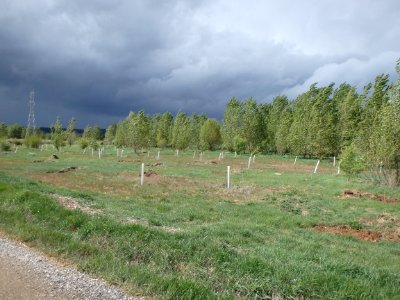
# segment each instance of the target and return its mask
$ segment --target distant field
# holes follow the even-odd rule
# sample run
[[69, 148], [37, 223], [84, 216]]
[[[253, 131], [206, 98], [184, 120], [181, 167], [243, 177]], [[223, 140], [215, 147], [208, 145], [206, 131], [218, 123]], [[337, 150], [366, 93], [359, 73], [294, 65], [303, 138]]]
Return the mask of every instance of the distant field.
[[[22, 148], [16, 153], [10, 152], [0, 154], [0, 230], [26, 242], [42, 251], [77, 265], [80, 270], [100, 276], [112, 283], [122, 286], [129, 292], [157, 299], [238, 299], [400, 299], [400, 197], [400, 190], [371, 184], [338, 176], [331, 160], [321, 161], [317, 174], [313, 174], [316, 160], [297, 159], [296, 165], [293, 157], [257, 155], [248, 170], [248, 156], [225, 153], [223, 161], [218, 159], [219, 152], [206, 152], [202, 160], [192, 151], [186, 151], [176, 156], [172, 150], [161, 150], [160, 160], [156, 160], [157, 149], [138, 155], [125, 149], [124, 157], [117, 157], [115, 147], [106, 147], [101, 159], [89, 151], [84, 154], [75, 146], [57, 154], [51, 149], [42, 151]], [[231, 189], [226, 189], [226, 168], [231, 165]], [[140, 167], [142, 162], [146, 163], [144, 185], [140, 185]], [[51, 159], [53, 153], [58, 155], [60, 159]]]

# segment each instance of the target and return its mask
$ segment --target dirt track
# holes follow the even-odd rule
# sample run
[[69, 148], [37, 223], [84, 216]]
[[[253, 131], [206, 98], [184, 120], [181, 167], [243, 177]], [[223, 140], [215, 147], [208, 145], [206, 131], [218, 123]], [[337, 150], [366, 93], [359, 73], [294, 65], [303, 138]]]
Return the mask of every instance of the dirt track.
[[140, 298], [129, 297], [120, 290], [106, 284], [100, 280], [91, 278], [88, 276], [79, 272], [73, 268], [65, 267], [33, 250], [21, 243], [13, 241], [0, 234], [0, 300], [36, 300], [40, 299], [59, 300], [64, 299], [68, 300], [72, 299], [76, 300], [85, 299], [121, 299], [132, 300]]

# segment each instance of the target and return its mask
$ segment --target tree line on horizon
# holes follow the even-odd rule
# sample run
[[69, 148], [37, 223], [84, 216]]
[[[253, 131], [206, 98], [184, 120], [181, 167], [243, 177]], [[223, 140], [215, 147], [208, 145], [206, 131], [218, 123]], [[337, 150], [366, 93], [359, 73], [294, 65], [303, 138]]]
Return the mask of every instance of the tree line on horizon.
[[[341, 157], [351, 157], [349, 173], [354, 172], [367, 166], [375, 168], [383, 165], [397, 186], [400, 182], [400, 78], [392, 84], [387, 73], [376, 76], [373, 83], [367, 84], [360, 93], [356, 87], [344, 82], [337, 87], [333, 83], [319, 88], [316, 83], [311, 85], [307, 91], [290, 100], [284, 95], [276, 96], [271, 103], [258, 103], [252, 98], [243, 101], [233, 97], [228, 102], [221, 122], [207, 117], [204, 113], [189, 115], [183, 112], [178, 112], [175, 117], [169, 112], [148, 115], [144, 111], [132, 112], [124, 119], [117, 123], [108, 126], [104, 136], [99, 126], [87, 126], [79, 139], [75, 132], [76, 122], [73, 117], [64, 130], [58, 117], [51, 129], [51, 139], [57, 148], [66, 143], [71, 145], [77, 141], [83, 149], [89, 146], [97, 148], [100, 142], [121, 147], [131, 147], [135, 152], [153, 147], [163, 148], [208, 150], [221, 149], [239, 153], [268, 153], [287, 154], [312, 158]], [[6, 126], [3, 122], [0, 126], [0, 135], [12, 137], [17, 125]], [[400, 58], [396, 65], [396, 70], [400, 75]], [[345, 161], [344, 168], [348, 168]]]

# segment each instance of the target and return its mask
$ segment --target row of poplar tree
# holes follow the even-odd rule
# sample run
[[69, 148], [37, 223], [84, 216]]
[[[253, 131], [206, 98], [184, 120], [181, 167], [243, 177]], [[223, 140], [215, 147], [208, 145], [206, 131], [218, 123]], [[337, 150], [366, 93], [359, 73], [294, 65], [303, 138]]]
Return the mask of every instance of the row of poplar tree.
[[[360, 93], [355, 86], [345, 83], [336, 87], [332, 84], [320, 87], [315, 84], [311, 85], [308, 90], [291, 101], [284, 95], [275, 97], [271, 103], [258, 103], [252, 98], [242, 101], [232, 97], [228, 102], [221, 123], [209, 118], [204, 114], [194, 114], [190, 115], [180, 112], [175, 117], [170, 113], [147, 115], [142, 111], [130, 113], [128, 117], [117, 124], [110, 125], [106, 131], [105, 140], [120, 147], [131, 147], [136, 150], [151, 147], [182, 149], [190, 148], [203, 150], [220, 148], [232, 151], [253, 153], [257, 152], [287, 154], [319, 158], [339, 156], [347, 149], [355, 157], [367, 165], [376, 167], [384, 165], [386, 170], [392, 170], [396, 181], [400, 182], [400, 79], [392, 84], [388, 75], [383, 74], [376, 77], [373, 83], [366, 85]], [[400, 59], [395, 68], [400, 75]]]

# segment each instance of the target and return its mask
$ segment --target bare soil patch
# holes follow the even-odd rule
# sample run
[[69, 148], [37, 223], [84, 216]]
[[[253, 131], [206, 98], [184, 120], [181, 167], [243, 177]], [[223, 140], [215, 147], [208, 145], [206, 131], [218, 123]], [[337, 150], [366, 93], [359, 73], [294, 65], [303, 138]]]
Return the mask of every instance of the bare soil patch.
[[344, 190], [342, 194], [342, 197], [347, 198], [359, 198], [361, 197], [366, 198], [377, 201], [388, 203], [400, 203], [400, 199], [386, 197], [383, 195], [377, 195], [369, 193], [359, 192], [361, 191]]
[[161, 166], [164, 164], [160, 162], [156, 162], [158, 163], [149, 164], [145, 164], [145, 166], [150, 166], [154, 167]]
[[376, 241], [381, 239], [382, 238], [382, 234], [381, 233], [368, 230], [356, 229], [354, 229], [346, 225], [335, 226], [317, 225], [311, 228], [314, 230], [320, 232], [325, 232], [334, 234], [338, 234], [347, 236], [351, 236], [361, 240], [368, 241]]
[[59, 170], [50, 170], [45, 173], [64, 173], [75, 170], [79, 169], [79, 167], [75, 166], [69, 166], [71, 167], [67, 167]]
[[144, 176], [147, 177], [151, 177], [156, 176], [159, 174], [154, 170], [146, 170], [148, 171], [144, 171]]
[[91, 215], [97, 214], [101, 212], [101, 210], [100, 209], [96, 209], [86, 206], [83, 205], [78, 202], [78, 199], [72, 198], [74, 197], [65, 196], [54, 194], [51, 195], [52, 199], [53, 198], [63, 206], [68, 209], [75, 210], [73, 209], [78, 209], [82, 211]]

